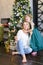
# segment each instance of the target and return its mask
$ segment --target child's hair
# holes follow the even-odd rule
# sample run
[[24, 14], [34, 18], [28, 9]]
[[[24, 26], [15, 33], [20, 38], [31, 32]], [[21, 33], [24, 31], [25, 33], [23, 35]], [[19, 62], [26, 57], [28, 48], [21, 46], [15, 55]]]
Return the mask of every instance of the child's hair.
[[[24, 17], [23, 21], [26, 21], [26, 18], [27, 16], [31, 18], [30, 19], [31, 22], [32, 16], [31, 14], [26, 14]], [[32, 28], [31, 25], [31, 24], [29, 21], [30, 26], [30, 30]]]
[[32, 17], [32, 15], [30, 14], [26, 14], [24, 17], [24, 22], [26, 18], [26, 16], [29, 16], [31, 21]]

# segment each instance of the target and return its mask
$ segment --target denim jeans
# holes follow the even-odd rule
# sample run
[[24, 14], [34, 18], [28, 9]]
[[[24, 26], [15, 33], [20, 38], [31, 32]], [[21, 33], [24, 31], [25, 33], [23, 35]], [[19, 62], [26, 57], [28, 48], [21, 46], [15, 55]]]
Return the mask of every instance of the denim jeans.
[[32, 52], [32, 48], [30, 48], [30, 45], [28, 48], [24, 48], [22, 40], [19, 40], [17, 44], [17, 50], [19, 53], [19, 54], [23, 55], [24, 54], [28, 54]]

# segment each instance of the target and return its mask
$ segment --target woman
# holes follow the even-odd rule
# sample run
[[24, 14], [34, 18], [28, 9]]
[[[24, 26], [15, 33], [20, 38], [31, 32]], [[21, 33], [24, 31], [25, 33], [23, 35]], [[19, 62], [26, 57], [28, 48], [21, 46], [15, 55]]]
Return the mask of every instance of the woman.
[[18, 31], [17, 36], [17, 40], [16, 38], [17, 44], [17, 51], [19, 52], [14, 52], [11, 54], [17, 54], [15, 53], [21, 54], [22, 58], [23, 58], [22, 61], [23, 62], [27, 62], [27, 60], [25, 54], [28, 54], [32, 52], [32, 48], [30, 46], [30, 35], [27, 33], [30, 33], [30, 24], [28, 22], [24, 21], [23, 24], [23, 25], [22, 29]]

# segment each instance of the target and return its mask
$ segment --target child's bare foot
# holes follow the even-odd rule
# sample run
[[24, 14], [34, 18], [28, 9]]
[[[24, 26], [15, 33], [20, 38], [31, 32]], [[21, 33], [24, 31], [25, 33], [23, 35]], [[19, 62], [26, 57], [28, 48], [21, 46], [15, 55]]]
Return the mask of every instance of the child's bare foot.
[[37, 52], [32, 52], [32, 56], [37, 56]]
[[12, 55], [19, 54], [19, 52], [12, 52]]

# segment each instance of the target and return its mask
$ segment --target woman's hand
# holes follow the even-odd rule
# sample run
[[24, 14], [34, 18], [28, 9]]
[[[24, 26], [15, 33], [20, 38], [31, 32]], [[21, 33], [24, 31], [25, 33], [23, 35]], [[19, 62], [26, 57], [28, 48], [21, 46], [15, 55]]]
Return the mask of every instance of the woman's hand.
[[15, 37], [14, 35], [14, 39], [17, 44], [17, 40], [18, 40], [16, 35]]

